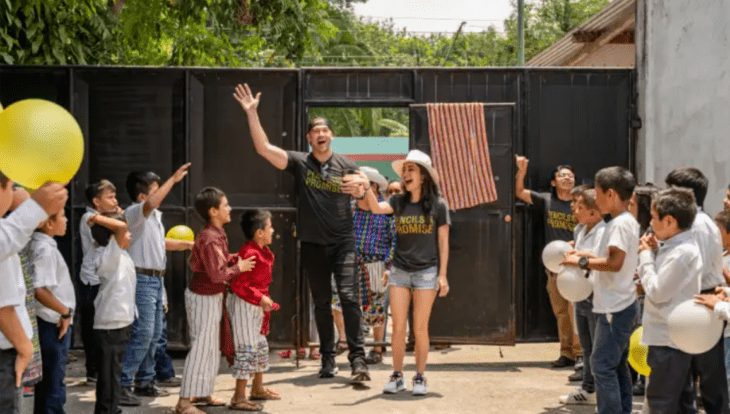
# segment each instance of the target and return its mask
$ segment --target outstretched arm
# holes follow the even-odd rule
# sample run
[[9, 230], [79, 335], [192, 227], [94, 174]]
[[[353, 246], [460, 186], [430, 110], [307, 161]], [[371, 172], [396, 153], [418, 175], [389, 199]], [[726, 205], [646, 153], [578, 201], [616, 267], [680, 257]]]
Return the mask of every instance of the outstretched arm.
[[515, 181], [515, 196], [521, 200], [529, 204], [533, 204], [530, 190], [524, 188], [524, 181], [527, 173], [527, 169], [529, 160], [523, 156], [516, 156], [516, 162], [518, 170], [516, 174]]
[[156, 190], [149, 195], [143, 206], [143, 213], [144, 217], [148, 217], [153, 210], [159, 207], [164, 199], [169, 193], [174, 185], [182, 180], [188, 173], [188, 169], [192, 163], [187, 163], [179, 168], [167, 181]]
[[282, 149], [271, 144], [262, 126], [257, 112], [257, 108], [260, 101], [261, 92], [257, 93], [254, 98], [249, 87], [247, 84], [236, 86], [234, 97], [240, 104], [247, 115], [252, 138], [256, 152], [278, 169], [283, 170], [287, 167], [288, 161], [287, 153]]

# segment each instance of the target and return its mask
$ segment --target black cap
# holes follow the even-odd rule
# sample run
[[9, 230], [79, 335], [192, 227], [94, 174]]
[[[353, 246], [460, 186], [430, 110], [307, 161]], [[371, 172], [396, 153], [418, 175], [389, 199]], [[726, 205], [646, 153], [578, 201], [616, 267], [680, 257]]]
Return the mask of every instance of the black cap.
[[327, 119], [323, 117], [317, 117], [313, 119], [308, 123], [307, 133], [309, 133], [314, 127], [319, 126], [327, 126], [332, 132], [332, 128], [331, 125]]

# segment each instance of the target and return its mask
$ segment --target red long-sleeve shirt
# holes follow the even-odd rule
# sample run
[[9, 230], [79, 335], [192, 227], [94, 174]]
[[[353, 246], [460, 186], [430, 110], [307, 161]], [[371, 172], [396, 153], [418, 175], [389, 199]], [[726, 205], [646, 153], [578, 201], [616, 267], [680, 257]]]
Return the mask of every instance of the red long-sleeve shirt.
[[264, 295], [269, 297], [269, 286], [272, 281], [272, 272], [274, 261], [274, 255], [268, 247], [262, 247], [252, 241], [248, 241], [241, 249], [238, 254], [241, 261], [255, 255], [256, 265], [250, 272], [245, 272], [235, 276], [231, 283], [231, 290], [238, 296], [245, 301], [254, 305], [259, 306]]
[[190, 282], [189, 289], [194, 293], [202, 295], [212, 295], [223, 293], [226, 289], [226, 283], [239, 273], [238, 265], [229, 265], [230, 254], [229, 256], [227, 237], [224, 230], [209, 223], [196, 237], [190, 260], [190, 264], [194, 273]]

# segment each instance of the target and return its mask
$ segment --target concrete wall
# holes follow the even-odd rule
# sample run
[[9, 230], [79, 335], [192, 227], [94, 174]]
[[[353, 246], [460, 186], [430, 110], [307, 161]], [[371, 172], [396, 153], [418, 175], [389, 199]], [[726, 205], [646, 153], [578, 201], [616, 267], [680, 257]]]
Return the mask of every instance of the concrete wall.
[[712, 215], [721, 210], [723, 197], [730, 182], [730, 22], [730, 0], [638, 0], [637, 5], [636, 35], [639, 111], [643, 126], [639, 131], [637, 150], [637, 168], [640, 180], [663, 184], [665, 175], [674, 168], [681, 166], [693, 166], [701, 169], [711, 182], [704, 209]]

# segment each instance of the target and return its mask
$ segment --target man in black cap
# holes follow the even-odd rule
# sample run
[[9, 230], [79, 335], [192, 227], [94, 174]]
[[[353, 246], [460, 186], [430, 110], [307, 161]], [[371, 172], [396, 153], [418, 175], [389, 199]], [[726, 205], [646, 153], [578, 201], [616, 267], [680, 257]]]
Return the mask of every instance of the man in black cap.
[[352, 160], [332, 152], [331, 145], [333, 133], [326, 118], [315, 118], [309, 123], [307, 139], [312, 149], [310, 153], [287, 151], [270, 144], [260, 122], [257, 111], [261, 93], [253, 96], [247, 84], [236, 86], [234, 96], [247, 115], [254, 144], [257, 152], [278, 169], [287, 171], [295, 176], [299, 193], [299, 205], [298, 236], [301, 242], [301, 261], [304, 272], [308, 278], [315, 307], [315, 318], [321, 345], [322, 367], [319, 373], [320, 378], [328, 378], [338, 374], [335, 362], [335, 338], [331, 305], [332, 291], [330, 275], [334, 274], [342, 308], [352, 370], [351, 382], [370, 381], [364, 353], [362, 329], [362, 314], [357, 295], [356, 242], [348, 185], [341, 183], [344, 174], [356, 172], [358, 167]]

